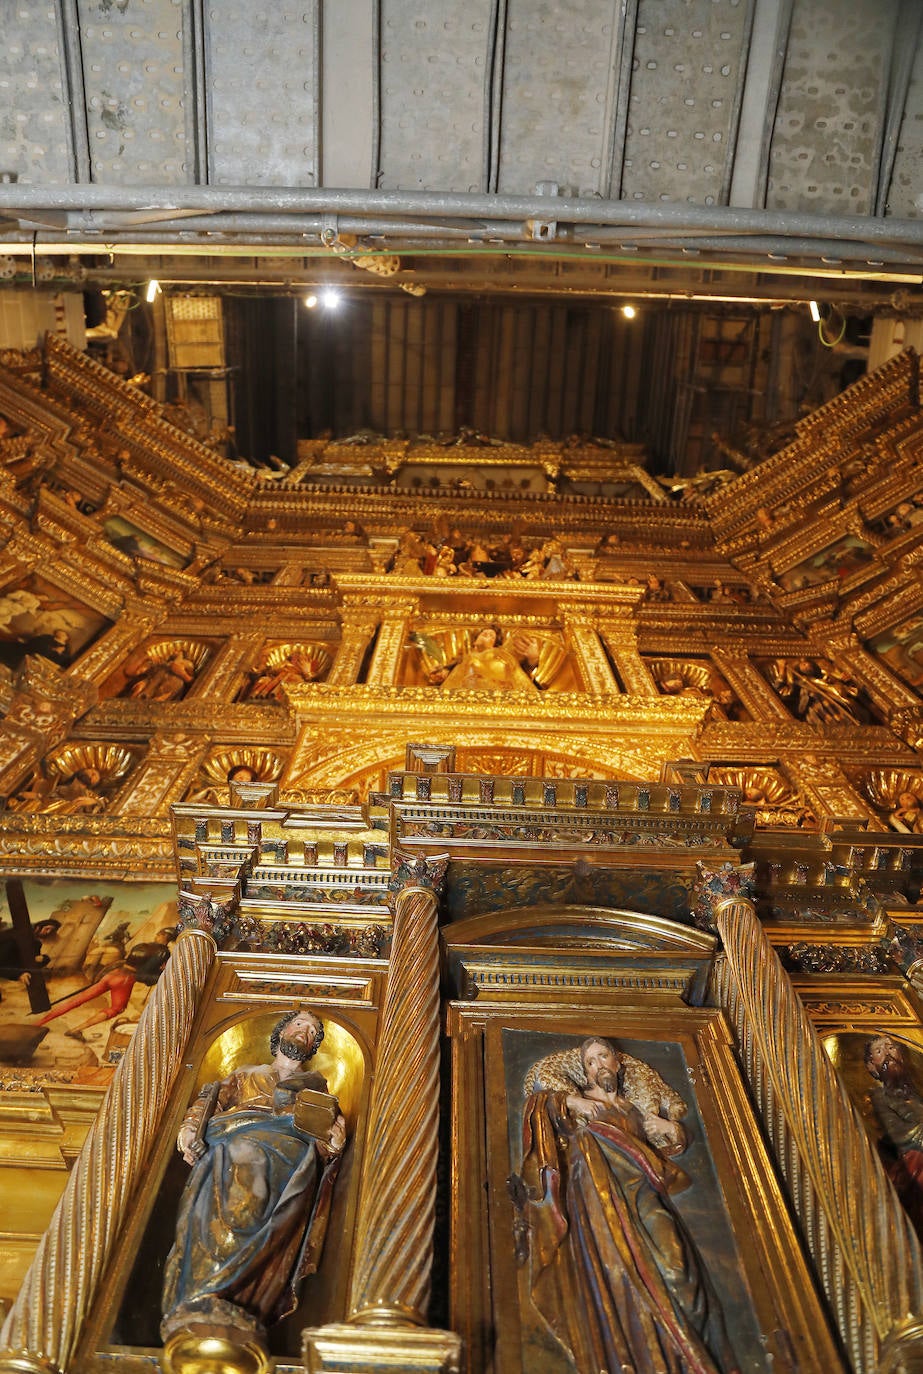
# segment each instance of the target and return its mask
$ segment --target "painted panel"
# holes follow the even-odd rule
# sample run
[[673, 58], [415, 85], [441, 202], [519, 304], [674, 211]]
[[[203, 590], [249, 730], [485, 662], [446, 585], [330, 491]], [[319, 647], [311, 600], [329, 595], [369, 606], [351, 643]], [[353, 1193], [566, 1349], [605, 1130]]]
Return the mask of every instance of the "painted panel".
[[103, 883], [88, 879], [66, 880], [25, 880], [22, 886], [31, 926], [32, 959], [25, 958], [5, 895], [0, 904], [0, 1087], [12, 1089], [47, 1083], [107, 1084], [138, 1021], [142, 1007], [167, 960], [177, 921], [175, 886], [167, 883]]

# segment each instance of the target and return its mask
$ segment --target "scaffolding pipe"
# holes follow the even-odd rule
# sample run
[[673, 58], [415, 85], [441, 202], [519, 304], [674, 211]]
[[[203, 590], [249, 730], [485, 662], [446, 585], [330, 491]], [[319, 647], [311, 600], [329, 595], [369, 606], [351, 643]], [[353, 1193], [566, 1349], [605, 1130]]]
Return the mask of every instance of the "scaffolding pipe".
[[520, 196], [430, 192], [377, 191], [279, 187], [124, 186], [86, 185], [66, 187], [38, 187], [14, 183], [0, 185], [0, 213], [7, 216], [39, 211], [196, 210], [206, 214], [228, 211], [239, 213], [255, 211], [329, 215], [429, 217], [569, 223], [619, 225], [627, 230], [666, 226], [677, 232], [702, 230], [716, 234], [735, 233], [846, 239], [872, 243], [923, 244], [923, 220], [828, 215], [808, 212], [782, 212], [740, 207], [714, 207], [543, 196]]

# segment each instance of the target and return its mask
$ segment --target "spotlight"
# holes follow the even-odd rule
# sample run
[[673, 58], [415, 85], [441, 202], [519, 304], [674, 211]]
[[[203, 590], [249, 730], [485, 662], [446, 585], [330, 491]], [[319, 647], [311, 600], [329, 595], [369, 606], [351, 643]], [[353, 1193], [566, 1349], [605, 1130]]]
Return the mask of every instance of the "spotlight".
[[819, 323], [821, 319], [821, 316], [818, 304], [816, 300], [811, 300], [809, 303], [809, 308], [812, 320], [815, 323]]
[[145, 296], [147, 303], [153, 303], [157, 296], [161, 290], [159, 283], [156, 279], [151, 279], [147, 285]]
[[626, 304], [621, 308], [623, 316], [627, 319], [633, 319], [636, 315], [636, 308], [630, 304]]
[[305, 299], [305, 306], [310, 309], [312, 309], [316, 307], [318, 303], [318, 297], [314, 294], [308, 294]]
[[322, 298], [322, 302], [325, 307], [332, 310], [338, 308], [341, 302], [341, 296], [336, 290], [328, 289], [323, 292]]

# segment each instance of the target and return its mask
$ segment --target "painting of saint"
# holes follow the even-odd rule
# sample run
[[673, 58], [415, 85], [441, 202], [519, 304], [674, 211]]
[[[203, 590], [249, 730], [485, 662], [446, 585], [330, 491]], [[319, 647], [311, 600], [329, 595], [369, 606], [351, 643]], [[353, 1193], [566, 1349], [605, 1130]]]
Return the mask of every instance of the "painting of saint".
[[874, 547], [857, 536], [850, 534], [841, 538], [803, 562], [781, 573], [778, 580], [787, 591], [799, 590], [835, 579], [843, 581], [873, 561], [875, 554]]
[[187, 558], [138, 526], [120, 516], [110, 516], [103, 523], [103, 530], [109, 542], [123, 553], [132, 558], [140, 558], [174, 568], [184, 568], [188, 562]]
[[107, 618], [41, 577], [31, 576], [5, 588], [0, 594], [0, 662], [12, 670], [19, 669], [27, 655], [37, 655], [65, 669], [88, 646], [109, 623]]
[[18, 1079], [107, 1083], [139, 1018], [145, 1001], [169, 959], [177, 923], [175, 886], [163, 883], [106, 883], [87, 880], [25, 880], [21, 885], [27, 919], [14, 921], [12, 899], [0, 901], [0, 1076], [13, 1069]]
[[916, 615], [869, 640], [869, 647], [885, 664], [894, 673], [916, 691], [923, 691], [923, 617]]

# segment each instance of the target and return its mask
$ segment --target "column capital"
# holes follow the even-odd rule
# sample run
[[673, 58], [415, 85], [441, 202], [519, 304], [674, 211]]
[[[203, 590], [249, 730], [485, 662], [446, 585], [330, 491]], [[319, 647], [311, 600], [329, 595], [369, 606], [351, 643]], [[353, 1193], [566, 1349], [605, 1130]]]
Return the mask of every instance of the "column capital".
[[727, 903], [745, 902], [751, 905], [754, 886], [754, 876], [755, 864], [734, 865], [727, 861], [718, 869], [710, 868], [705, 862], [697, 861], [697, 878], [693, 888], [694, 902], [692, 909], [693, 920], [697, 927], [714, 934], [718, 933], [717, 917], [721, 908]]
[[178, 902], [179, 935], [192, 934], [206, 938], [219, 947], [233, 932], [239, 907], [239, 888], [235, 885], [230, 891], [225, 884], [216, 889], [181, 893]]
[[444, 884], [449, 861], [449, 854], [442, 854], [433, 856], [407, 852], [394, 847], [391, 852], [392, 871], [388, 886], [389, 902], [393, 904], [401, 893], [414, 889], [422, 889], [433, 892], [437, 900]]

